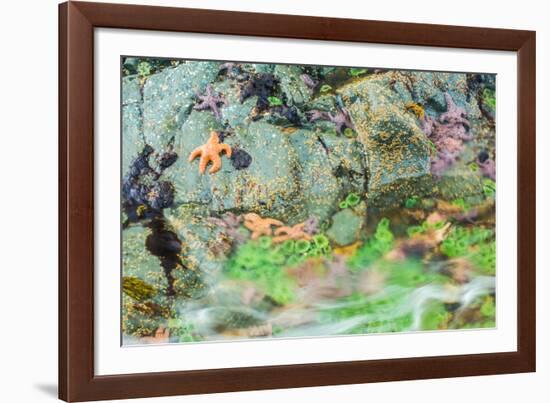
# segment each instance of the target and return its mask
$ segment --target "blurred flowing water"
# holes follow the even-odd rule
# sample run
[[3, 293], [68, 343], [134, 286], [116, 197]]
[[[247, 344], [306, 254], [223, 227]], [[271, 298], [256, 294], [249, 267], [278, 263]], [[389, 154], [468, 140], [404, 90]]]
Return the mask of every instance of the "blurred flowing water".
[[[250, 306], [242, 305], [242, 289], [228, 281], [219, 278], [206, 299], [180, 304], [177, 311], [188, 327], [201, 336], [201, 340], [207, 341], [233, 339], [241, 337], [309, 337], [369, 333], [378, 333], [393, 332], [397, 330], [393, 322], [405, 318], [410, 318], [407, 325], [397, 329], [401, 332], [424, 330], [421, 322], [435, 302], [451, 308], [454, 316], [459, 316], [481, 298], [495, 295], [495, 276], [479, 276], [464, 284], [427, 284], [414, 288], [389, 285], [373, 294], [357, 300], [346, 300], [346, 298], [320, 299], [313, 301], [300, 301], [268, 311]], [[380, 304], [376, 312], [354, 314], [342, 320], [336, 320], [333, 314], [346, 310], [359, 310], [363, 307], [375, 305], [384, 301], [392, 301], [388, 304]], [[228, 327], [241, 322], [243, 327], [240, 331], [228, 331]], [[301, 294], [308, 294], [304, 288]], [[367, 328], [367, 332], [359, 330]]]

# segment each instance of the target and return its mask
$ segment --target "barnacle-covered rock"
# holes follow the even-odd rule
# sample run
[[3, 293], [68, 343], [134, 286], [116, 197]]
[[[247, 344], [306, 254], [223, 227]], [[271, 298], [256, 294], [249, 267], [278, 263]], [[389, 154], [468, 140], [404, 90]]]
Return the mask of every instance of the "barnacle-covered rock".
[[428, 140], [420, 128], [415, 116], [407, 110], [405, 99], [389, 87], [388, 82], [391, 79], [384, 74], [379, 74], [355, 81], [344, 87], [339, 91], [358, 133], [358, 139], [364, 146], [368, 154], [368, 187], [369, 207], [389, 207], [400, 203], [402, 199], [414, 191], [429, 194], [432, 190], [432, 180], [430, 172], [430, 152]]
[[[223, 140], [230, 146], [244, 150], [251, 156], [252, 161], [246, 169], [236, 169], [227, 158], [222, 159], [222, 168], [213, 175], [200, 175], [187, 161], [180, 159], [166, 171], [166, 176], [175, 184], [175, 204], [206, 204], [212, 212], [221, 213], [225, 211], [254, 212], [279, 218], [291, 217], [294, 212], [299, 210], [300, 190], [297, 181], [297, 157], [286, 135], [274, 126], [259, 121], [251, 123], [245, 130], [236, 129], [234, 134]], [[205, 142], [215, 121], [205, 115], [194, 112], [182, 129], [183, 133], [177, 140], [175, 149], [178, 154], [187, 155], [195, 148]]]
[[[232, 148], [245, 151], [250, 157], [250, 164], [244, 170], [223, 157], [221, 169], [213, 175], [200, 175], [191, 163], [181, 158], [165, 171], [165, 177], [173, 183], [175, 188], [175, 205], [186, 204], [196, 204], [208, 206], [208, 210], [219, 215], [228, 210], [240, 213], [254, 212], [262, 216], [269, 216], [294, 225], [313, 215], [324, 221], [334, 213], [341, 198], [350, 192], [363, 193], [365, 186], [365, 159], [361, 144], [352, 139], [338, 138], [303, 130], [286, 133], [280, 128], [260, 120], [249, 124], [246, 128], [237, 128], [223, 140]], [[181, 135], [176, 139], [174, 150], [178, 155], [188, 155], [195, 148], [204, 143], [212, 128], [217, 128], [219, 124], [212, 115], [194, 111], [183, 126]]]

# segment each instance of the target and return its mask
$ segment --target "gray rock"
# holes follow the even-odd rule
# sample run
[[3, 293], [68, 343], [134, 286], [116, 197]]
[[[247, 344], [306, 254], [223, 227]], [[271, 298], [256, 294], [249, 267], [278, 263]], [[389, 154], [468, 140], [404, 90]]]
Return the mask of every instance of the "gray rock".
[[257, 102], [257, 97], [248, 97], [242, 104], [240, 101], [240, 93], [239, 86], [235, 80], [227, 80], [221, 81], [212, 86], [216, 93], [222, 93], [227, 101], [227, 105], [221, 108], [222, 117], [222, 121], [232, 128], [242, 128], [250, 124], [249, 117]]
[[366, 204], [362, 202], [354, 208], [346, 208], [336, 213], [332, 218], [332, 224], [326, 233], [329, 238], [341, 246], [349, 245], [357, 240], [364, 225], [366, 220]]
[[297, 182], [296, 169], [297, 159], [287, 135], [274, 126], [259, 121], [251, 123], [248, 127], [235, 130], [235, 134], [224, 141], [232, 147], [239, 147], [251, 155], [252, 163], [247, 169], [238, 170], [233, 167], [229, 159], [223, 154], [221, 170], [213, 174], [206, 172], [202, 176], [198, 170], [198, 159], [190, 164], [186, 159], [193, 149], [206, 142], [212, 129], [216, 130], [216, 121], [207, 114], [194, 111], [182, 130], [182, 134], [176, 141], [175, 151], [181, 156], [176, 163], [166, 171], [166, 177], [174, 183], [176, 191], [176, 204], [207, 204], [210, 211], [220, 214], [225, 211], [256, 212], [262, 215], [269, 215], [275, 218], [289, 218], [299, 209], [298, 204], [301, 199]]
[[274, 72], [275, 76], [279, 79], [281, 88], [287, 99], [287, 104], [290, 105], [301, 106], [310, 100], [311, 96], [311, 91], [300, 77], [303, 72], [301, 67], [294, 65], [276, 65]]
[[130, 103], [130, 104], [122, 106], [122, 173], [124, 177], [126, 175], [131, 164], [142, 150], [145, 144], [142, 128], [142, 113], [140, 104], [136, 103]]
[[193, 111], [176, 138], [174, 151], [180, 156], [177, 162], [165, 172], [165, 177], [173, 183], [176, 190], [175, 205], [205, 205], [211, 213], [220, 214], [226, 211], [245, 212], [255, 212], [261, 215], [279, 219], [292, 225], [314, 214], [323, 221], [333, 213], [341, 198], [351, 191], [362, 193], [365, 188], [365, 159], [361, 144], [352, 139], [320, 134], [306, 130], [299, 130], [287, 133], [280, 128], [261, 120], [242, 126], [236, 127], [234, 132], [223, 140], [234, 149], [242, 149], [251, 156], [252, 162], [248, 168], [237, 170], [226, 156], [222, 156], [222, 169], [214, 174], [207, 172], [201, 176], [198, 171], [198, 160], [189, 163], [187, 159], [192, 150], [206, 142], [212, 130], [220, 130], [220, 125], [210, 113]]
[[141, 107], [142, 101], [140, 81], [134, 76], [129, 77], [124, 77], [122, 81], [122, 170], [123, 176], [126, 174], [131, 163], [137, 156], [145, 144], [143, 135], [142, 118], [142, 111]]
[[130, 76], [122, 78], [122, 105], [126, 105], [134, 103], [142, 103], [141, 86], [139, 79], [135, 76]]
[[189, 115], [195, 102], [195, 91], [202, 93], [208, 84], [214, 80], [218, 74], [219, 62], [188, 61], [173, 68], [167, 68], [149, 77], [145, 83], [143, 91], [143, 128], [145, 141], [157, 151], [162, 151], [176, 134]]
[[[402, 86], [408, 82], [407, 90], [412, 96], [413, 101], [423, 106], [428, 113], [435, 115], [446, 111], [446, 104], [444, 96], [444, 92], [449, 92], [456, 104], [467, 111], [469, 118], [479, 118], [481, 113], [475, 99], [468, 99], [468, 90], [467, 75], [463, 73], [429, 72], [411, 71], [398, 73], [400, 76], [397, 82]], [[408, 91], [412, 90], [412, 94]]]
[[186, 297], [197, 298], [203, 294], [208, 283], [218, 275], [226, 259], [224, 251], [229, 251], [230, 245], [221, 235], [221, 229], [208, 221], [208, 209], [204, 206], [182, 205], [176, 208], [169, 209], [165, 211], [166, 222], [177, 235], [182, 243], [182, 254], [185, 258], [183, 263], [186, 267], [173, 271], [175, 291], [179, 294], [186, 292]]
[[290, 134], [290, 140], [296, 154], [298, 164], [297, 179], [303, 199], [302, 214], [295, 218], [296, 222], [302, 221], [311, 216], [315, 216], [322, 222], [331, 215], [336, 208], [342, 193], [342, 186], [339, 179], [335, 176], [333, 168], [329, 161], [330, 149], [325, 149], [321, 139], [317, 134], [303, 130]]
[[364, 146], [368, 154], [368, 164], [369, 178], [368, 191], [369, 205], [378, 206], [388, 206], [398, 204], [414, 190], [418, 193], [429, 194], [432, 190], [432, 180], [430, 170], [430, 158], [428, 140], [420, 128], [418, 119], [406, 107], [407, 99], [391, 88], [388, 82], [390, 73], [369, 76], [361, 80], [357, 80], [339, 90], [358, 132], [358, 139]]
[[483, 185], [482, 176], [477, 172], [473, 172], [466, 168], [458, 166], [446, 172], [437, 183], [437, 193], [440, 198], [447, 200], [452, 200], [460, 198], [466, 199], [479, 197], [480, 199], [483, 195]]

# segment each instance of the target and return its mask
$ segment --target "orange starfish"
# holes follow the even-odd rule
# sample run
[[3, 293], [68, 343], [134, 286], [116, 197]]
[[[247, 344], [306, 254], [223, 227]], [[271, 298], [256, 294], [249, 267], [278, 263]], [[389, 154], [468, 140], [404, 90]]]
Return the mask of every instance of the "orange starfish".
[[210, 137], [206, 144], [198, 147], [190, 153], [188, 161], [191, 162], [200, 155], [199, 172], [203, 174], [209, 162], [212, 162], [212, 166], [209, 171], [210, 174], [217, 172], [221, 167], [221, 160], [220, 153], [225, 152], [226, 156], [230, 159], [232, 151], [229, 145], [221, 143], [220, 142], [218, 135], [215, 131], [211, 131]]
[[277, 235], [273, 239], [273, 243], [278, 243], [283, 242], [287, 240], [310, 240], [311, 236], [304, 231], [305, 223], [300, 223], [291, 227], [285, 226], [279, 228], [275, 230], [274, 234]]
[[271, 236], [272, 234], [272, 226], [281, 226], [284, 224], [282, 222], [275, 219], [267, 218], [261, 218], [258, 214], [254, 213], [249, 213], [244, 215], [244, 226], [252, 232], [251, 238], [256, 239], [262, 235]]

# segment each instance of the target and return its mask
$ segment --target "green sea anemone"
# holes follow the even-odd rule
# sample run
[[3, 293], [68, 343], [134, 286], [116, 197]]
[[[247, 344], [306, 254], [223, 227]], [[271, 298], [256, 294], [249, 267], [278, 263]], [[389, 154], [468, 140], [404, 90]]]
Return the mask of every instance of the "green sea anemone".
[[496, 108], [496, 104], [495, 91], [488, 88], [485, 88], [482, 93], [482, 102], [494, 111]]
[[152, 74], [152, 67], [150, 63], [146, 61], [143, 61], [138, 64], [137, 69], [138, 75], [142, 77], [146, 77]]
[[344, 209], [358, 205], [361, 200], [361, 197], [356, 193], [349, 193], [344, 200], [339, 203], [339, 207], [340, 209]]
[[424, 228], [422, 226], [414, 225], [416, 226], [411, 226], [407, 228], [407, 233], [409, 237], [414, 237], [412, 236], [416, 235], [420, 234], [424, 232]]
[[295, 245], [295, 249], [297, 253], [301, 254], [305, 253], [309, 250], [311, 245], [309, 241], [305, 240], [298, 240]]
[[349, 207], [353, 207], [357, 205], [361, 200], [360, 196], [356, 193], [349, 193], [345, 200], [347, 203]]
[[276, 249], [271, 251], [267, 254], [267, 258], [268, 262], [277, 265], [283, 265], [286, 261], [286, 257], [281, 251]]
[[465, 256], [472, 256], [475, 260], [476, 253], [470, 249], [484, 250], [483, 244], [489, 241], [494, 235], [494, 231], [481, 227], [474, 227], [470, 228], [458, 227], [454, 227], [443, 242], [440, 247], [442, 253], [451, 258]]
[[344, 129], [343, 134], [348, 138], [352, 138], [356, 136], [356, 132], [352, 129], [348, 127]]
[[405, 207], [409, 209], [416, 207], [419, 201], [418, 197], [417, 196], [413, 196], [408, 198], [407, 199], [405, 202]]
[[279, 98], [274, 96], [269, 96], [268, 99], [269, 105], [272, 106], [279, 106], [283, 105], [283, 101]]
[[394, 236], [389, 227], [391, 222], [386, 218], [382, 218], [378, 224], [375, 232], [372, 237], [365, 242], [348, 261], [349, 267], [353, 270], [361, 270], [370, 266], [373, 262], [381, 257], [391, 250], [393, 247]]
[[332, 91], [332, 87], [330, 85], [326, 84], [325, 84], [321, 86], [319, 92], [320, 90], [320, 93], [324, 94], [329, 92]]
[[369, 71], [365, 68], [351, 68], [349, 71], [349, 75], [353, 77], [357, 77], [364, 74], [368, 72]]
[[280, 249], [282, 252], [283, 253], [287, 255], [293, 254], [295, 250], [295, 241], [293, 240], [286, 240], [280, 245]]
[[313, 237], [313, 241], [315, 246], [320, 249], [323, 249], [329, 246], [329, 240], [325, 235], [321, 234], [318, 234]]
[[458, 207], [462, 210], [464, 211], [469, 210], [471, 206], [462, 198], [457, 198], [451, 202], [452, 205]]

